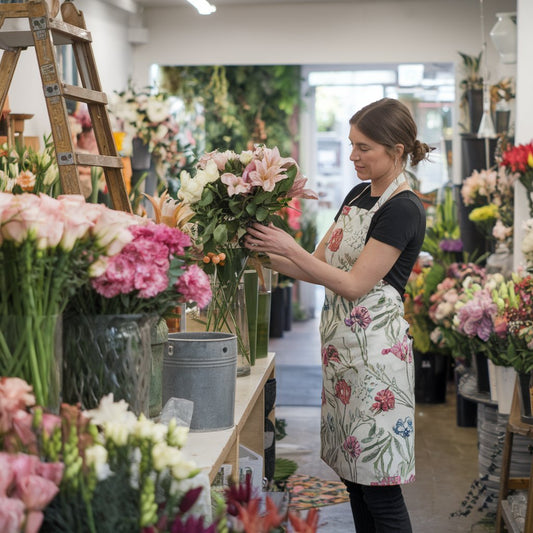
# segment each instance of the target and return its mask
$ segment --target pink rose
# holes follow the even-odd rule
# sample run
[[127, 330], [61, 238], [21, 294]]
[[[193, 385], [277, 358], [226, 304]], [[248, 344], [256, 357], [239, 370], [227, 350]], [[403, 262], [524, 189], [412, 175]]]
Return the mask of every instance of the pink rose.
[[13, 471], [15, 476], [15, 480], [17, 481], [27, 476], [35, 474], [37, 470], [38, 465], [40, 462], [37, 456], [21, 453], [17, 453], [17, 454], [9, 456], [11, 467]]
[[36, 474], [54, 483], [55, 485], [59, 486], [63, 476], [64, 464], [59, 462], [53, 463], [48, 463], [40, 462], [37, 466], [36, 470]]
[[56, 484], [49, 480], [37, 475], [27, 475], [17, 480], [17, 492], [20, 498], [29, 510], [41, 510], [46, 507], [59, 491], [59, 489]]
[[205, 272], [197, 265], [193, 264], [179, 277], [175, 285], [178, 292], [182, 294], [185, 302], [196, 302], [199, 308], [203, 308], [207, 306], [211, 299], [212, 295], [209, 278]]
[[15, 412], [35, 404], [35, 398], [32, 392], [32, 387], [23, 380], [19, 378], [12, 378], [2, 377], [0, 380], [0, 433], [6, 433], [11, 429], [12, 423], [12, 418]]
[[61, 417], [48, 413], [42, 413], [42, 422], [41, 426], [44, 433], [49, 437], [53, 434], [56, 429], [61, 427], [61, 421], [62, 423]]
[[25, 447], [28, 447], [36, 442], [36, 436], [33, 430], [33, 415], [25, 411], [20, 410], [15, 413], [12, 418], [12, 422], [14, 431], [17, 436]]
[[6, 497], [8, 493], [8, 490], [12, 483], [14, 479], [14, 473], [11, 467], [8, 454], [0, 452], [0, 498]]
[[24, 504], [19, 499], [0, 497], [0, 531], [3, 533], [19, 533], [24, 521]]

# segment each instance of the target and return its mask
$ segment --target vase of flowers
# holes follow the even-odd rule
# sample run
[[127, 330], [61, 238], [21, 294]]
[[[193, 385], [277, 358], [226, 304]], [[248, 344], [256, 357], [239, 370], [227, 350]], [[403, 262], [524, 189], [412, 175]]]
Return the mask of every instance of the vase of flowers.
[[55, 199], [45, 195], [0, 193], [0, 287], [0, 375], [21, 377], [30, 383], [40, 404], [58, 410], [60, 401], [60, 389], [57, 385], [61, 366], [58, 340], [60, 320], [69, 298], [78, 288], [87, 282], [90, 268], [107, 247], [103, 233], [110, 234], [103, 208], [84, 203], [82, 196], [65, 196]]
[[[187, 171], [180, 174], [181, 186], [177, 197], [195, 212], [190, 222], [194, 225], [193, 239], [203, 254], [203, 265], [216, 287], [206, 322], [208, 330], [215, 331], [225, 323], [236, 322], [230, 311], [238, 290], [250, 254], [248, 249], [242, 247], [240, 241], [249, 225], [255, 222], [266, 224], [273, 223], [286, 228], [286, 222], [279, 210], [287, 207], [291, 199], [296, 197], [317, 198], [316, 193], [304, 188], [307, 180], [302, 176], [294, 159], [281, 157], [278, 148], [269, 149], [264, 146], [258, 146], [253, 150], [244, 151], [239, 154], [232, 151], [220, 152], [216, 151], [206, 154], [200, 158], [194, 178]], [[245, 330], [240, 328], [237, 332], [239, 349], [249, 357], [249, 351], [242, 339]], [[261, 279], [261, 258], [253, 257], [253, 263]]]
[[150, 373], [151, 364], [150, 331], [160, 317], [181, 303], [194, 301], [202, 307], [206, 306], [211, 296], [208, 277], [189, 256], [190, 238], [178, 229], [155, 223], [147, 219], [125, 214], [116, 223], [116, 230], [123, 233], [123, 241], [111, 255], [103, 256], [90, 272], [90, 281], [81, 287], [71, 300], [65, 314], [64, 339], [65, 354], [63, 372], [65, 400], [73, 403], [80, 402], [84, 408], [93, 408], [98, 404], [102, 396], [111, 392], [118, 398], [127, 401], [137, 413], [148, 413]]

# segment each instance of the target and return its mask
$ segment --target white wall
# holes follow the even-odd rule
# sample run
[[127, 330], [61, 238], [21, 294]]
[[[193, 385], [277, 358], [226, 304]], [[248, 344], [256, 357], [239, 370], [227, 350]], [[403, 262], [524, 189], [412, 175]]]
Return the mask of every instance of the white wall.
[[[146, 8], [146, 21], [150, 34], [150, 42], [137, 48], [134, 55], [135, 80], [146, 80], [150, 64], [181, 65], [222, 64], [294, 64], [412, 62], [456, 62], [459, 58], [457, 50], [476, 55], [481, 49], [480, 0], [422, 1], [418, 0], [340, 3], [325, 1], [320, 4], [292, 4], [288, 1], [283, 4], [279, 3], [245, 7], [241, 5], [223, 5], [212, 15], [202, 16], [188, 6], [172, 8]], [[484, 0], [485, 18], [489, 29], [496, 22], [495, 13], [501, 11], [515, 11], [517, 0]], [[489, 60], [494, 64], [496, 53], [493, 48], [489, 53]]]
[[[533, 18], [533, 2], [529, 0], [518, 0], [517, 7], [518, 23], [517, 72], [516, 127], [515, 144], [527, 144], [533, 140], [533, 73], [530, 67], [532, 59], [533, 47], [533, 36], [528, 23]], [[519, 182], [515, 188], [514, 252], [514, 263], [515, 269], [523, 263], [523, 256], [520, 249], [520, 245], [523, 237], [523, 232], [521, 227], [522, 221], [529, 218], [529, 207], [524, 188]]]
[[[410, 62], [449, 62], [460, 66], [459, 51], [475, 56], [482, 50], [481, 5], [483, 9], [490, 81], [495, 82], [505, 75], [514, 74], [514, 68], [500, 64], [496, 49], [489, 40], [489, 31], [496, 22], [496, 12], [516, 11], [516, 0], [463, 0], [430, 1], [420, 0], [359, 1], [352, 3], [324, 2], [320, 4], [292, 4], [287, 0], [284, 4], [278, 3], [259, 6], [223, 5], [212, 15], [202, 16], [189, 6], [170, 8], [147, 8], [145, 13], [150, 39], [148, 43], [137, 47], [134, 52], [134, 81], [140, 85], [148, 84], [150, 67], [154, 64], [170, 65], [255, 64], [364, 64]], [[454, 163], [453, 174], [456, 180], [460, 179], [460, 139], [458, 129], [453, 139]], [[303, 149], [301, 164], [305, 173], [311, 167]]]
[[[76, 0], [75, 4], [84, 14], [86, 25], [93, 38], [93, 50], [102, 85], [104, 91], [109, 93], [115, 90], [121, 90], [125, 88], [128, 78], [132, 76], [132, 47], [128, 42], [128, 20], [129, 16], [126, 12], [96, 0]], [[35, 114], [31, 120], [26, 121], [24, 135], [41, 137], [51, 131], [34, 49], [29, 48], [22, 52], [9, 93], [9, 99], [12, 112]]]

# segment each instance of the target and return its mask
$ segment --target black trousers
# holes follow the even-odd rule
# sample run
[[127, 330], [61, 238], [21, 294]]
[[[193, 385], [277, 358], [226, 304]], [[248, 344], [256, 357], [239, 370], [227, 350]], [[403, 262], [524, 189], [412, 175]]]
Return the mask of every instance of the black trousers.
[[382, 486], [370, 486], [357, 484], [346, 480], [342, 480], [346, 486], [349, 494], [351, 508], [354, 520], [356, 533], [412, 533], [411, 523], [400, 485]]

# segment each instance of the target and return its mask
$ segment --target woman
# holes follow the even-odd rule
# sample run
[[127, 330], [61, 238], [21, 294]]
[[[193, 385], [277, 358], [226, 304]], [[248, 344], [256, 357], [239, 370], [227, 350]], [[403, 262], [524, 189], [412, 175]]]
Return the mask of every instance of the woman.
[[355, 186], [345, 199], [332, 225], [312, 255], [300, 247], [287, 233], [276, 227], [256, 224], [249, 229], [245, 246], [269, 255], [274, 269], [294, 278], [325, 286], [326, 292], [320, 325], [322, 346], [323, 373], [321, 439], [321, 454], [324, 461], [334, 469], [347, 486], [357, 533], [378, 532], [412, 532], [400, 485], [414, 481], [414, 379], [412, 349], [407, 323], [403, 316], [403, 297], [405, 285], [422, 246], [425, 232], [425, 211], [417, 196], [409, 187], [404, 169], [408, 161], [414, 166], [427, 157], [431, 149], [417, 139], [416, 125], [408, 109], [396, 99], [382, 99], [359, 110], [350, 120], [351, 160], [362, 183]]

